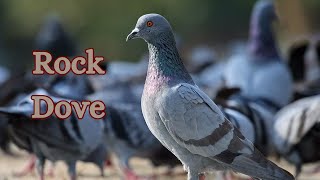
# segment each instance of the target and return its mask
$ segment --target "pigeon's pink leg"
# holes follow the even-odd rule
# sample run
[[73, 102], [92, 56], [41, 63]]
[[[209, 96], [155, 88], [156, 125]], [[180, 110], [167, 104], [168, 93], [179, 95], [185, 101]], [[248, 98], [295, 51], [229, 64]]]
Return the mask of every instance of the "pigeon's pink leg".
[[54, 177], [54, 170], [55, 164], [53, 163], [51, 163], [47, 174], [49, 177]]
[[40, 180], [45, 180], [44, 175], [44, 173], [40, 174]]
[[77, 175], [71, 175], [70, 178], [70, 180], [77, 180]]
[[131, 170], [129, 169], [125, 169], [124, 172], [125, 176], [125, 180], [139, 180], [138, 176]]
[[123, 172], [125, 176], [125, 180], [153, 180], [157, 179], [157, 175], [144, 176], [140, 176], [138, 175], [132, 170], [128, 168], [122, 168], [124, 169]]
[[205, 180], [205, 175], [204, 174], [200, 174], [199, 176], [199, 180]]
[[32, 155], [26, 166], [24, 167], [22, 171], [13, 173], [14, 176], [19, 177], [25, 176], [33, 171], [35, 167], [36, 159], [35, 155]]

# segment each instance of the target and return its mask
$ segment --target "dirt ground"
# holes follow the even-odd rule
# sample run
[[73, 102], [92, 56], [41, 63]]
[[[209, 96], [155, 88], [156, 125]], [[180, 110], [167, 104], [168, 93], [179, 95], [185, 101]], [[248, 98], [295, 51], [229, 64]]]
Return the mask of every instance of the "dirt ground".
[[[30, 157], [26, 152], [19, 151], [14, 147], [15, 156], [10, 156], [0, 153], [0, 180], [31, 180], [38, 179], [38, 175], [34, 172], [25, 177], [15, 177], [13, 174], [21, 169], [26, 163]], [[140, 175], [144, 176], [157, 175], [154, 179], [161, 180], [185, 180], [186, 176], [183, 172], [182, 167], [176, 167], [174, 170], [174, 176], [162, 175], [167, 171], [167, 167], [152, 168], [148, 161], [143, 159], [133, 159], [131, 163], [135, 171]], [[87, 164], [79, 162], [77, 165], [78, 180], [118, 180], [123, 179], [120, 172], [117, 168], [105, 168], [105, 177], [98, 176], [100, 173], [98, 168], [94, 165], [86, 163]], [[45, 180], [68, 180], [68, 175], [66, 165], [62, 162], [58, 162], [54, 169], [54, 177], [46, 176]], [[315, 165], [308, 165], [303, 168], [304, 173], [297, 179], [304, 180], [320, 180], [320, 173], [310, 175], [308, 172], [312, 171], [315, 167]], [[279, 165], [285, 168], [291, 172], [294, 172], [294, 168], [282, 160]], [[207, 175], [207, 180], [212, 180], [216, 178], [212, 175]]]

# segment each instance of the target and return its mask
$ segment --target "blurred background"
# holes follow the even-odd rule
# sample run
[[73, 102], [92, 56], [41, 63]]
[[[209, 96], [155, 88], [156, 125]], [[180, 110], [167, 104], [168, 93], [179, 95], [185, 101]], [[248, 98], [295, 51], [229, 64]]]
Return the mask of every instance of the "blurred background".
[[[245, 40], [247, 36], [250, 13], [255, 0], [236, 0], [222, 1], [202, 0], [201, 2], [192, 0], [174, 1], [169, 0], [155, 1], [149, 1], [139, 0], [123, 2], [114, 0], [103, 1], [97, 0], [57, 0], [53, 1], [33, 0], [24, 1], [18, 0], [2, 0], [0, 3], [1, 40], [0, 42], [1, 48], [6, 58], [1, 58], [1, 63], [10, 67], [20, 67], [31, 66], [30, 62], [32, 46], [35, 35], [38, 31], [42, 22], [48, 14], [56, 14], [61, 17], [67, 29], [80, 45], [81, 49], [93, 47], [99, 55], [103, 55], [106, 59], [117, 60], [137, 61], [146, 50], [144, 41], [134, 41], [131, 43], [126, 43], [125, 38], [134, 26], [138, 17], [146, 13], [156, 12], [163, 15], [169, 19], [173, 26], [175, 32], [179, 35], [182, 40], [182, 50], [185, 51], [191, 47], [199, 43], [206, 43], [212, 46], [217, 50], [222, 49], [229, 43], [236, 39]], [[307, 34], [318, 30], [320, 24], [316, 23], [320, 14], [320, 1], [316, 0], [282, 0], [276, 2], [280, 19], [281, 25], [277, 25], [278, 38], [283, 42], [302, 34]]]

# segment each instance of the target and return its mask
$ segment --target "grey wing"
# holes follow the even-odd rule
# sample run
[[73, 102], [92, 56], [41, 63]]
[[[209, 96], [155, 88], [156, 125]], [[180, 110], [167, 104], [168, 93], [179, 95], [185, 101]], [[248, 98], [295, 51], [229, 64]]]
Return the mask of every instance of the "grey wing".
[[318, 95], [300, 100], [293, 103], [285, 107], [278, 112], [275, 117], [274, 130], [274, 142], [278, 150], [279, 150], [283, 153], [285, 153], [291, 149], [291, 147], [298, 143], [316, 123], [320, 122], [319, 118], [320, 114], [319, 107], [320, 109], [320, 96]]
[[180, 146], [185, 148], [192, 153], [215, 160], [222, 163], [235, 171], [243, 173], [256, 178], [267, 179], [293, 179], [292, 175], [278, 167], [274, 164], [266, 159], [253, 145], [253, 144], [242, 135], [237, 128], [234, 127], [229, 120], [224, 117], [218, 107], [201, 91], [196, 87], [189, 84], [182, 83], [172, 88], [172, 91], [167, 94], [166, 100], [162, 102], [162, 108], [159, 109], [159, 114], [168, 131], [173, 138]]
[[[251, 154], [254, 150], [253, 144], [244, 137], [238, 130], [234, 128], [230, 121], [225, 118], [219, 108], [201, 91], [197, 87], [183, 83], [172, 88], [172, 91], [167, 94], [167, 100], [165, 100], [160, 108], [159, 113], [160, 116], [167, 129], [173, 138], [183, 147], [189, 150], [191, 153], [200, 155], [205, 157], [223, 160], [224, 153], [233, 154], [232, 158], [239, 154], [246, 153]], [[165, 111], [169, 109], [171, 111]]]

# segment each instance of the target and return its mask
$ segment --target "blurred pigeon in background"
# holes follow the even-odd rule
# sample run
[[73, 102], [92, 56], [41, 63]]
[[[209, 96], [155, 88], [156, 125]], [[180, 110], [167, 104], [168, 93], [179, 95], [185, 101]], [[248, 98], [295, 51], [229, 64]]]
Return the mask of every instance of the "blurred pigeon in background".
[[[41, 179], [44, 179], [44, 168], [45, 160], [47, 159], [53, 162], [60, 160], [65, 161], [68, 165], [71, 179], [76, 179], [76, 161], [84, 159], [102, 143], [103, 129], [103, 121], [99, 121], [95, 120], [90, 116], [88, 111], [85, 112], [84, 119], [80, 121], [74, 112], [72, 112], [71, 116], [65, 120], [61, 121], [56, 116], [52, 115], [44, 120], [32, 120], [31, 115], [34, 111], [34, 103], [31, 99], [31, 95], [47, 95], [55, 102], [62, 100], [70, 101], [70, 100], [52, 96], [42, 89], [40, 89], [23, 98], [17, 106], [12, 106], [0, 109], [0, 113], [5, 115], [9, 123], [9, 131], [14, 143], [19, 147], [33, 153], [37, 156], [37, 169]], [[46, 104], [42, 103], [40, 108], [42, 113], [46, 112], [47, 108]]]
[[[50, 94], [69, 99], [78, 100], [83, 100], [87, 94], [93, 93], [93, 89], [86, 75], [76, 75], [72, 73], [63, 76], [59, 75], [33, 75], [30, 70], [13, 76], [6, 81], [0, 89], [1, 106], [6, 106], [11, 104], [15, 104], [20, 101], [20, 99], [37, 89], [38, 87], [45, 88]], [[75, 56], [77, 52], [77, 47], [70, 36], [66, 31], [59, 19], [58, 16], [48, 16], [36, 37], [34, 49], [39, 50], [44, 50], [51, 53], [52, 57], [55, 58], [62, 56], [69, 57]], [[32, 171], [35, 165], [35, 158], [31, 158], [31, 159], [24, 169], [16, 173], [17, 176], [23, 176]], [[3, 120], [3, 126], [0, 127], [6, 130], [6, 125]], [[54, 65], [51, 62], [51, 67]]]
[[185, 68], [176, 47], [174, 38], [170, 24], [165, 18], [157, 14], [146, 14], [139, 18], [135, 27], [126, 39], [142, 38], [147, 42], [149, 50], [149, 63], [145, 85], [141, 103], [143, 115], [150, 130], [164, 146], [174, 154], [183, 164], [185, 169], [188, 173], [188, 180], [197, 180], [210, 170], [232, 170], [243, 173], [256, 178], [269, 179], [294, 179], [291, 174], [269, 161], [255, 148], [251, 142], [247, 139], [225, 118], [223, 114], [210, 98], [195, 85], [191, 77]]
[[61, 22], [61, 20], [58, 15], [54, 14], [52, 14], [45, 17], [44, 22], [41, 26], [41, 28], [37, 35], [37, 36], [35, 40], [35, 45], [34, 49], [37, 50], [44, 50], [50, 52], [52, 55], [53, 59], [63, 56], [71, 57], [78, 53], [78, 48], [68, 32], [67, 32], [65, 28]]
[[271, 0], [259, 0], [255, 5], [252, 13], [249, 39], [248, 46], [248, 52], [243, 54], [232, 57], [227, 64], [224, 73], [224, 79], [227, 87], [231, 87], [232, 88], [237, 87], [241, 89], [241, 93], [248, 98], [252, 97], [255, 98], [259, 98], [271, 102], [279, 108], [289, 103], [291, 99], [293, 89], [292, 79], [289, 71], [284, 62], [279, 55], [274, 34], [272, 28], [272, 22], [276, 19], [276, 15], [273, 3]]
[[320, 110], [320, 96], [318, 95], [299, 100], [285, 107], [278, 112], [276, 116], [276, 119], [273, 130], [274, 128], [273, 140], [278, 152], [288, 161], [296, 166], [296, 176], [300, 175], [301, 169], [303, 164], [307, 163], [318, 162], [320, 159], [320, 145], [319, 147], [320, 139]]
[[316, 34], [311, 36], [305, 36], [293, 41], [290, 46], [288, 52], [288, 63], [294, 82], [294, 100], [302, 98], [319, 94], [320, 90], [320, 56], [319, 58], [320, 50], [320, 36]]
[[[172, 167], [180, 163], [175, 156], [168, 152], [168, 151], [152, 134], [148, 128], [144, 120], [141, 109], [140, 103], [131, 103], [125, 102], [109, 103], [105, 100], [105, 104], [107, 104], [107, 117], [104, 122], [105, 122], [105, 143], [107, 144], [109, 153], [114, 153], [120, 162], [120, 166], [124, 173], [125, 173], [126, 179], [138, 179], [138, 176], [132, 170], [129, 162], [131, 158], [136, 157], [146, 158], [150, 160], [154, 166], [164, 165]], [[93, 101], [93, 100], [97, 100], [97, 96], [90, 95], [89, 99]], [[106, 93], [105, 96], [109, 96]], [[105, 99], [98, 99], [101, 100]]]

